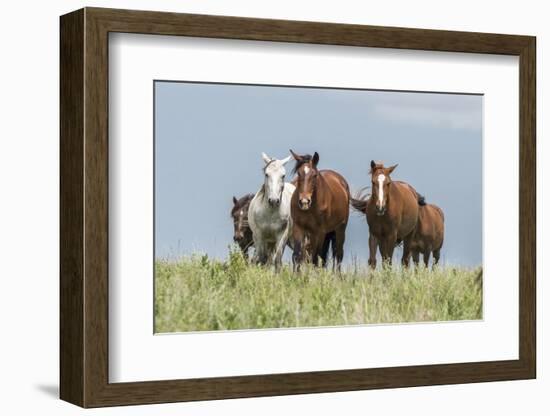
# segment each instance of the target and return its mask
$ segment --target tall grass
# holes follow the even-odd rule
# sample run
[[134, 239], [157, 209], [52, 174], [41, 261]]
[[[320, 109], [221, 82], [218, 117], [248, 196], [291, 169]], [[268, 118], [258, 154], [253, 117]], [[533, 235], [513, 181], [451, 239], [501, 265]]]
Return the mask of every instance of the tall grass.
[[424, 268], [404, 270], [399, 267], [380, 268], [375, 271], [356, 266], [337, 274], [318, 268], [304, 267], [300, 274], [294, 274], [288, 264], [277, 274], [270, 268], [247, 264], [239, 252], [232, 250], [226, 261], [210, 259], [206, 256], [193, 256], [174, 261], [160, 260], [155, 263], [155, 332], [170, 332], [322, 326], [481, 319], [482, 307], [481, 268], [440, 267], [433, 271]]

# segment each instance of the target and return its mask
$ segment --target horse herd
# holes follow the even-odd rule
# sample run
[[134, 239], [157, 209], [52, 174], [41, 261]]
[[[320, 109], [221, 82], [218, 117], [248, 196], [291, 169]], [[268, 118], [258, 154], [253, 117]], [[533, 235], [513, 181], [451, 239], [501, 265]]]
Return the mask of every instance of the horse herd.
[[[352, 198], [348, 184], [342, 175], [332, 170], [318, 170], [319, 153], [300, 155], [290, 150], [291, 155], [282, 160], [274, 159], [262, 153], [264, 178], [262, 186], [255, 195], [248, 194], [240, 198], [233, 197], [232, 217], [234, 224], [234, 240], [240, 247], [246, 259], [251, 246], [255, 249], [253, 262], [274, 265], [277, 270], [282, 265], [282, 258], [286, 245], [293, 250], [292, 258], [295, 272], [299, 270], [301, 263], [306, 262], [326, 267], [329, 249], [332, 249], [333, 266], [340, 270], [344, 254], [344, 242], [350, 207], [366, 215], [369, 231], [369, 265], [375, 269], [377, 248], [384, 262], [391, 265], [394, 249], [399, 244], [403, 245], [402, 265], [408, 267], [411, 256], [414, 264], [418, 266], [421, 253], [427, 268], [432, 253], [435, 266], [439, 261], [444, 235], [444, 215], [441, 209], [435, 205], [426, 203], [424, 198], [408, 183], [391, 179], [391, 175], [397, 166], [386, 167], [380, 163], [370, 162], [371, 194], [367, 198], [359, 194]], [[292, 158], [296, 164], [292, 171], [296, 176], [289, 182], [285, 182], [286, 174], [285, 166]]]

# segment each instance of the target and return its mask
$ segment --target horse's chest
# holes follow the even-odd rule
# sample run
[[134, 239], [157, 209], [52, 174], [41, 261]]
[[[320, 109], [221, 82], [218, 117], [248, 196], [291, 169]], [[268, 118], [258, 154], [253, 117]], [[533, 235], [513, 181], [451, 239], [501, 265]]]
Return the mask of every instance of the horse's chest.
[[298, 211], [297, 215], [293, 215], [293, 220], [296, 225], [308, 232], [314, 232], [323, 231], [326, 229], [332, 229], [332, 222], [329, 213], [327, 211], [323, 211], [311, 209], [311, 210], [304, 212]]
[[282, 231], [286, 227], [288, 223], [288, 218], [283, 217], [279, 215], [260, 214], [258, 218], [258, 222], [259, 222], [264, 233], [278, 233]]
[[375, 214], [370, 217], [371, 218], [367, 217], [367, 221], [369, 225], [370, 232], [379, 238], [384, 238], [394, 234], [398, 233], [399, 227], [399, 219], [389, 215], [387, 213], [381, 217]]

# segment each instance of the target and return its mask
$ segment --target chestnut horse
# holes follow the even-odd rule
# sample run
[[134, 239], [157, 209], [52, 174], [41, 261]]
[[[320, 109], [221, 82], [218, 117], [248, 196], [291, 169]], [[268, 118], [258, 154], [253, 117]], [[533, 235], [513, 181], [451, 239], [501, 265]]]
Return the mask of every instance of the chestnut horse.
[[253, 246], [253, 238], [251, 229], [248, 222], [248, 211], [250, 203], [254, 196], [253, 194], [248, 194], [238, 199], [233, 195], [233, 206], [231, 210], [231, 216], [233, 220], [234, 228], [234, 237], [233, 235], [234, 242], [238, 244], [242, 252], [245, 259], [248, 259], [248, 249]]
[[340, 270], [344, 252], [345, 233], [349, 215], [350, 190], [346, 180], [337, 172], [330, 170], [318, 170], [319, 155], [316, 151], [313, 156], [309, 155], [299, 155], [289, 150], [296, 161], [294, 171], [297, 175], [296, 188], [291, 200], [291, 215], [293, 223], [293, 231], [292, 235], [294, 243], [293, 261], [295, 270], [299, 270], [300, 263], [306, 260], [318, 265], [320, 258], [322, 266], [326, 266], [329, 247], [332, 244], [333, 266]]
[[425, 266], [428, 268], [430, 256], [433, 252], [434, 261], [433, 266], [438, 264], [440, 256], [440, 251], [442, 247], [444, 238], [444, 215], [442, 210], [437, 206], [433, 204], [428, 204], [419, 207], [419, 211], [418, 222], [414, 236], [410, 247], [414, 264], [418, 266], [420, 253], [422, 253]]
[[424, 203], [422, 199], [411, 185], [400, 181], [392, 181], [391, 176], [397, 165], [389, 167], [371, 161], [371, 171], [372, 192], [369, 200], [352, 199], [351, 205], [357, 210], [365, 213], [369, 229], [369, 264], [372, 268], [376, 268], [376, 252], [378, 246], [383, 262], [391, 265], [394, 249], [397, 244], [403, 242], [403, 252], [402, 263], [405, 267], [409, 263], [411, 252], [411, 243], [417, 224], [419, 212], [419, 205]]

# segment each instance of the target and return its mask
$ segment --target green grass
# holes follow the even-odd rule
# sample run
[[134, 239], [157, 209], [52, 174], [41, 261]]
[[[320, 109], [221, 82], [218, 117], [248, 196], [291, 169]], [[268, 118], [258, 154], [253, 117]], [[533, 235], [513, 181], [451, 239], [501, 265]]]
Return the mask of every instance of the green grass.
[[278, 274], [269, 268], [247, 264], [238, 251], [231, 250], [227, 261], [212, 260], [205, 256], [193, 256], [176, 261], [160, 260], [155, 263], [155, 332], [170, 332], [323, 326], [482, 319], [482, 307], [481, 268], [440, 267], [433, 271], [424, 268], [404, 270], [399, 267], [380, 268], [373, 272], [365, 267], [349, 267], [340, 275], [318, 268], [304, 267], [300, 274], [293, 274], [291, 265], [285, 265]]

